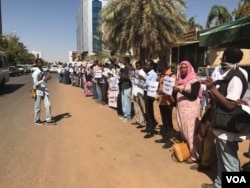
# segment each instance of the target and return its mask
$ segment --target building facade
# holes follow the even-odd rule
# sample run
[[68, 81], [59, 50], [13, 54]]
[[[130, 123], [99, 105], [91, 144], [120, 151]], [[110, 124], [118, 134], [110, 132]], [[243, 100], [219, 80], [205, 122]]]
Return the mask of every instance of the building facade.
[[37, 51], [32, 50], [31, 54], [32, 52], [33, 56], [34, 54], [36, 58], [43, 58], [42, 53], [43, 52]]
[[70, 51], [69, 54], [69, 62], [72, 62], [79, 61], [78, 52], [76, 51]]
[[82, 56], [84, 56], [84, 54], [91, 54], [100, 52], [101, 48], [100, 49], [101, 44], [100, 40], [98, 40], [99, 35], [98, 30], [98, 24], [99, 14], [103, 6], [105, 6], [108, 1], [92, 0], [81, 0], [81, 2], [79, 8], [76, 23], [77, 21], [77, 27], [76, 31], [77, 39], [77, 49], [78, 53]]

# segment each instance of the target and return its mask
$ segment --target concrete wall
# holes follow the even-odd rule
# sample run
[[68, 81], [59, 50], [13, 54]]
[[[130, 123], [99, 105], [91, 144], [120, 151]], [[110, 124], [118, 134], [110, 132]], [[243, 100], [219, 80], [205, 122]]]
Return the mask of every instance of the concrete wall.
[[[211, 66], [215, 66], [219, 64], [221, 62], [220, 58], [222, 58], [223, 52], [225, 48], [210, 48], [208, 51], [208, 61]], [[240, 61], [240, 65], [250, 65], [250, 49], [240, 49], [242, 50], [244, 55], [243, 54], [243, 58], [241, 62]]]

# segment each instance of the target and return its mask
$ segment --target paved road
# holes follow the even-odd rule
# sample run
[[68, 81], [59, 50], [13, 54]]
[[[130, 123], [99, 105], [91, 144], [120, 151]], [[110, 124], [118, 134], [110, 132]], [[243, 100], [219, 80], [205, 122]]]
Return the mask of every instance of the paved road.
[[[33, 124], [33, 100], [29, 98], [28, 91], [32, 84], [31, 75], [25, 75], [16, 78], [12, 78], [5, 89], [0, 92], [0, 187], [3, 188], [149, 188], [153, 187], [162, 188], [198, 188], [202, 182], [211, 182], [210, 178], [214, 176], [213, 171], [209, 174], [200, 173], [190, 169], [191, 165], [173, 162], [170, 156], [171, 152], [161, 148], [162, 144], [156, 144], [153, 140], [161, 138], [158, 135], [150, 139], [144, 139], [142, 133], [131, 124], [122, 122], [117, 116], [116, 111], [108, 107], [96, 103], [90, 98], [84, 96], [81, 89], [67, 85], [57, 83], [56, 74], [48, 85], [51, 92], [52, 112], [58, 121], [56, 126], [49, 125], [39, 126]], [[244, 142], [240, 146], [239, 154], [241, 158], [242, 163], [248, 162], [248, 159], [242, 157], [242, 153], [247, 150], [248, 143]], [[42, 117], [44, 120], [44, 109], [42, 109]], [[159, 122], [159, 114], [157, 116]]]

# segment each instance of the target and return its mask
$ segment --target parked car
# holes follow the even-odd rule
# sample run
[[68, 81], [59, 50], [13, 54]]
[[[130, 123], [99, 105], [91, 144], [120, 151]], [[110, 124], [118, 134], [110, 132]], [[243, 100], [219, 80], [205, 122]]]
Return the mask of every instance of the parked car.
[[9, 76], [13, 77], [21, 75], [20, 74], [20, 73], [17, 67], [15, 66], [9, 66]]
[[[204, 67], [200, 68], [198, 72], [197, 73], [197, 74], [201, 81], [202, 80], [203, 80], [207, 78], [206, 68], [202, 68]], [[239, 65], [240, 68], [242, 68], [247, 71], [248, 75], [248, 87], [250, 90], [250, 65]], [[216, 67], [209, 67], [208, 70], [208, 74], [211, 75], [215, 68]]]
[[31, 68], [31, 72], [34, 72], [37, 68], [34, 64]]
[[24, 67], [19, 65], [15, 66], [17, 67], [20, 73], [20, 74], [24, 74]]
[[215, 69], [215, 67], [207, 67], [209, 68], [205, 68], [201, 69], [201, 67], [197, 73], [197, 75], [201, 81], [206, 80], [209, 75], [210, 77], [212, 73]]
[[49, 70], [48, 66], [43, 66], [42, 69], [44, 72], [48, 72]]
[[58, 67], [57, 65], [51, 65], [49, 71], [51, 73], [57, 73]]
[[25, 65], [21, 64], [18, 66], [23, 68], [23, 74], [28, 74], [29, 72], [28, 66], [27, 68]]
[[28, 73], [32, 72], [32, 65], [28, 64], [24, 64], [25, 68], [26, 67], [28, 71]]

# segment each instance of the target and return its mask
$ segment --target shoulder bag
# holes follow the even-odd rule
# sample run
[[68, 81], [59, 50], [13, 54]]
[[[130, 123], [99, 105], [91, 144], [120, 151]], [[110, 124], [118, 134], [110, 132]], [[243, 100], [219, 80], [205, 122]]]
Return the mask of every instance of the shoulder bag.
[[36, 89], [32, 88], [31, 90], [30, 88], [29, 95], [30, 93], [30, 98], [35, 98], [36, 96]]
[[234, 110], [230, 112], [226, 112], [219, 108], [215, 108], [215, 114], [212, 123], [213, 127], [217, 129], [221, 129], [227, 131], [227, 132], [240, 133], [246, 133], [250, 132], [250, 115], [246, 112], [244, 111], [240, 105], [238, 105]]
[[[33, 86], [33, 88], [31, 88], [29, 92], [30, 98], [35, 98], [36, 96], [36, 90]], [[44, 76], [44, 72], [42, 72], [42, 76], [40, 80], [39, 78], [39, 81], [43, 79]]]
[[[244, 111], [240, 105], [236, 106], [236, 107], [233, 111], [229, 111], [218, 102], [214, 105], [214, 113], [212, 121], [212, 127], [216, 129], [220, 129], [224, 130], [228, 132], [239, 133], [246, 133], [250, 132], [250, 116], [248, 113]], [[229, 72], [227, 77], [223, 80], [219, 89], [219, 90], [222, 94], [226, 96], [227, 92], [227, 88], [229, 81], [233, 78], [231, 77], [236, 76], [240, 78], [243, 84], [243, 91], [241, 97], [242, 98], [246, 91], [248, 86], [247, 81], [241, 71], [237, 67], [236, 69]]]

